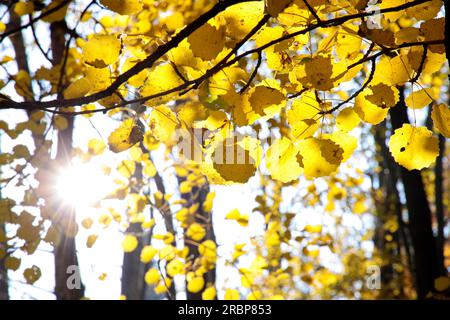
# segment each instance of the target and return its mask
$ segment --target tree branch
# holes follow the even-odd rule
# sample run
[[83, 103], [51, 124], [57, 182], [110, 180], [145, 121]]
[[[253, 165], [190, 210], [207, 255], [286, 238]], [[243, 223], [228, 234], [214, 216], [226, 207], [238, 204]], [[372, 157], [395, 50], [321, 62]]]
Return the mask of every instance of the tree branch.
[[[246, 51], [236, 56], [232, 59], [228, 60], [238, 49], [243, 44], [251, 37], [251, 32], [243, 39], [238, 44], [226, 57], [215, 66], [207, 71], [203, 76], [166, 91], [150, 96], [123, 102], [107, 108], [94, 110], [86, 112], [66, 112], [52, 109], [57, 108], [81, 105], [91, 103], [99, 100], [111, 95], [124, 83], [130, 78], [144, 69], [152, 67], [154, 63], [191, 34], [210, 19], [230, 6], [239, 3], [248, 1], [242, 0], [231, 0], [229, 1], [220, 1], [211, 9], [182, 30], [166, 43], [160, 46], [149, 56], [124, 73], [118, 76], [114, 82], [107, 88], [99, 92], [83, 97], [71, 99], [58, 99], [50, 101], [26, 102], [0, 101], [0, 109], [39, 109], [49, 112], [74, 115], [88, 113], [99, 112], [103, 112], [132, 103], [141, 103], [152, 99], [183, 90], [192, 85], [196, 88], [202, 82], [221, 70], [238, 62], [243, 58], [255, 53], [259, 54], [265, 49], [296, 36], [307, 33], [318, 28], [326, 28], [342, 24], [349, 20], [358, 19], [376, 14], [400, 11], [429, 1], [431, 0], [417, 0], [394, 7], [348, 15], [316, 23], [296, 32], [285, 35], [266, 44], [257, 48]], [[444, 40], [434, 40], [434, 41], [411, 43], [405, 43], [394, 48], [385, 48], [376, 54], [364, 58], [352, 65], [348, 67], [348, 69], [389, 52], [403, 48], [417, 45], [432, 44], [442, 44]], [[254, 29], [265, 24], [270, 17], [267, 14]]]

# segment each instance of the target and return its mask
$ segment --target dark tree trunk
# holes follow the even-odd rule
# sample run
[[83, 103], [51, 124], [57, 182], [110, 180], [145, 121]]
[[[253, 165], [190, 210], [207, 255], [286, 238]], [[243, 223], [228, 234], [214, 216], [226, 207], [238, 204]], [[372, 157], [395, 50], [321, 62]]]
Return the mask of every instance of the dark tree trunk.
[[[143, 247], [148, 243], [147, 239], [138, 238], [139, 242], [138, 247], [132, 252], [124, 253], [122, 271], [121, 288], [122, 294], [126, 296], [127, 300], [144, 300], [145, 298], [146, 285], [144, 279], [145, 271], [145, 265], [140, 262], [140, 253]], [[133, 233], [142, 233], [141, 223], [131, 223], [126, 232]]]
[[[387, 180], [386, 185], [387, 191], [386, 196], [391, 198], [392, 204], [395, 208], [394, 209], [399, 227], [399, 237], [404, 249], [409, 267], [412, 268], [413, 266], [411, 250], [411, 242], [410, 229], [408, 224], [406, 224], [403, 218], [403, 212], [404, 206], [401, 201], [400, 197], [400, 193], [398, 189], [399, 175], [399, 169], [390, 152], [386, 144], [386, 134], [381, 134], [380, 129], [376, 129], [375, 136], [376, 143], [378, 144], [382, 158], [383, 158], [382, 167], [388, 171], [388, 177], [384, 180]], [[414, 269], [410, 271], [414, 273]]]
[[444, 248], [445, 240], [444, 231], [445, 225], [444, 192], [444, 187], [443, 176], [444, 172], [443, 167], [443, 160], [445, 156], [445, 137], [439, 134], [439, 145], [440, 151], [439, 155], [436, 160], [435, 175], [435, 213], [437, 225], [437, 230], [436, 245], [437, 255], [439, 270], [438, 269], [439, 275], [446, 275], [447, 273], [444, 263]]
[[[409, 223], [411, 232], [412, 244], [414, 251], [414, 264], [417, 295], [419, 299], [423, 299], [432, 290], [434, 281], [438, 274], [435, 239], [433, 235], [431, 213], [420, 171], [416, 170], [409, 171], [403, 167], [400, 167], [400, 176], [403, 183], [409, 217]], [[392, 127], [392, 132], [400, 127], [405, 123], [409, 123], [407, 112], [407, 108], [404, 101], [404, 94], [401, 88], [399, 102], [395, 107], [390, 109], [390, 115]]]
[[[75, 237], [67, 234], [67, 231], [74, 227], [76, 224], [74, 207], [69, 204], [59, 208], [57, 212], [61, 212], [64, 216], [62, 222], [63, 231], [58, 244], [55, 249], [54, 255], [55, 261], [55, 294], [58, 300], [76, 300], [81, 299], [84, 295], [84, 290], [83, 286], [76, 288], [69, 288], [68, 283], [69, 278], [72, 274], [67, 271], [74, 267], [79, 268], [76, 250]], [[72, 154], [73, 130], [74, 126], [73, 117], [65, 117], [68, 124], [66, 129], [58, 131], [58, 135], [57, 154], [55, 160], [55, 165], [64, 168], [70, 165]], [[58, 21], [51, 24], [50, 28], [51, 34], [52, 61], [55, 66], [62, 63], [65, 50], [65, 37], [67, 28], [64, 21]], [[58, 98], [62, 98], [62, 88], [59, 87]]]
[[[381, 169], [379, 175], [379, 184], [376, 190], [383, 190], [383, 197], [384, 201], [378, 205], [377, 215], [378, 219], [374, 241], [380, 251], [385, 262], [381, 272], [381, 278], [382, 286], [379, 298], [390, 298], [394, 297], [393, 285], [397, 288], [404, 288], [404, 274], [399, 275], [393, 267], [394, 262], [402, 263], [411, 267], [411, 255], [409, 245], [409, 231], [407, 226], [403, 220], [402, 214], [403, 206], [400, 199], [400, 194], [397, 187], [398, 179], [398, 175], [395, 164], [386, 144], [385, 129], [379, 126], [375, 130], [374, 138], [379, 150], [379, 165]], [[394, 215], [399, 225], [399, 229], [392, 234], [393, 240], [391, 244], [385, 240], [385, 236], [390, 233], [384, 227], [384, 223]], [[405, 298], [406, 296], [402, 294], [395, 298]], [[391, 245], [395, 242], [395, 246]]]
[[[124, 253], [122, 269], [121, 288], [122, 294], [129, 300], [160, 300], [164, 297], [155, 293], [153, 286], [149, 287], [145, 282], [145, 273], [149, 267], [150, 264], [145, 264], [140, 261], [140, 254], [144, 246], [149, 245], [152, 237], [152, 232], [146, 233], [144, 234], [140, 223], [131, 223], [126, 232], [133, 234], [138, 234], [138, 247], [132, 252]], [[137, 165], [134, 176], [136, 181], [143, 182], [142, 165]], [[145, 186], [141, 183], [139, 187], [142, 188]]]
[[[209, 184], [206, 184], [200, 187], [194, 187], [190, 193], [184, 194], [182, 196], [187, 202], [189, 205], [193, 205], [194, 203], [198, 203], [199, 205], [198, 209], [194, 216], [194, 220], [190, 223], [196, 222], [205, 225], [205, 222], [208, 221], [205, 227], [207, 231], [206, 237], [201, 241], [208, 240], [216, 241], [213, 227], [212, 223], [212, 219], [210, 212], [206, 212], [203, 208], [203, 205], [210, 190], [209, 188]], [[210, 270], [203, 276], [205, 285], [205, 289], [208, 284], [215, 285], [216, 275], [216, 268]], [[188, 241], [186, 244], [189, 250], [189, 256], [194, 262], [200, 255], [197, 245]], [[202, 300], [202, 291], [195, 293], [189, 292], [187, 289], [187, 300]], [[185, 178], [178, 177], [179, 183], [180, 185], [184, 180]]]
[[[25, 44], [22, 32], [20, 31], [8, 36], [11, 42], [13, 47], [18, 70], [23, 70], [29, 73], [29, 69], [26, 51]], [[8, 285], [8, 279], [7, 270], [4, 269], [3, 265], [3, 261], [0, 261], [0, 300], [9, 300]], [[7, 29], [17, 29], [21, 24], [21, 18], [11, 10], [9, 11], [10, 19], [8, 24]], [[0, 232], [5, 231], [5, 225], [0, 223]], [[32, 112], [27, 112], [27, 115], [30, 116]], [[0, 247], [4, 244], [0, 243]]]
[[[443, 157], [445, 157], [445, 138], [441, 135], [439, 135], [439, 141], [440, 153], [437, 161], [435, 173], [436, 173], [435, 189], [436, 197], [435, 199], [436, 203], [436, 215], [438, 228], [437, 237], [437, 252], [440, 269], [440, 274], [447, 274], [444, 263], [444, 244], [445, 240], [444, 236], [445, 216], [443, 202]], [[447, 62], [450, 64], [450, 1], [444, 1], [445, 15], [445, 42]], [[450, 73], [449, 71], [448, 76], [450, 82]]]
[[[447, 60], [450, 64], [450, 47], [449, 43], [450, 39], [450, 25], [449, 21], [450, 17], [450, 1], [446, 0], [444, 0], [445, 16], [445, 38], [446, 54]], [[450, 71], [448, 75], [450, 81]]]
[[[176, 231], [174, 227], [173, 220], [173, 214], [169, 205], [165, 199], [160, 209], [160, 211], [164, 218], [165, 226], [167, 232], [171, 232], [175, 237]], [[164, 199], [164, 195], [166, 195], [166, 191], [165, 187], [164, 182], [160, 174], [157, 171], [154, 177], [153, 177], [157, 190], [162, 193]], [[172, 300], [176, 300], [176, 289], [173, 280], [166, 295], [168, 299]]]
[[[3, 260], [5, 259], [0, 259], [0, 300], [9, 300], [8, 285], [8, 276], [7, 271], [4, 267]], [[0, 234], [4, 234], [5, 230], [5, 226], [2, 222], [0, 225]], [[0, 241], [0, 249], [4, 246], [6, 246], [6, 242], [4, 243]], [[0, 190], [0, 200], [1, 198], [1, 188]]]

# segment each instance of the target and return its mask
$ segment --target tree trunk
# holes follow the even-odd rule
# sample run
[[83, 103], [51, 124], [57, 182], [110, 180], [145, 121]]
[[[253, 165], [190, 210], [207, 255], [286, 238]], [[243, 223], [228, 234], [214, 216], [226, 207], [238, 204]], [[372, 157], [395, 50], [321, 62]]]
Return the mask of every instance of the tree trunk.
[[[9, 37], [13, 47], [18, 70], [23, 70], [29, 73], [29, 69], [24, 40], [23, 35], [21, 31], [14, 33]], [[8, 285], [8, 275], [6, 270], [3, 265], [3, 261], [0, 261], [0, 300], [9, 300]], [[9, 12], [10, 20], [8, 24], [7, 29], [17, 29], [21, 24], [21, 18], [11, 9]], [[1, 223], [0, 228], [0, 233], [5, 231], [5, 225]], [[27, 112], [27, 115], [30, 116], [32, 112]], [[0, 242], [0, 246], [2, 245]]]
[[[144, 243], [145, 239], [138, 238], [139, 242], [138, 247], [132, 252], [124, 253], [122, 269], [121, 288], [122, 294], [126, 296], [127, 300], [144, 300], [145, 296], [145, 292], [146, 286], [144, 279], [145, 271], [145, 265], [140, 262], [140, 253], [142, 249], [148, 242]], [[141, 223], [133, 223], [127, 228], [127, 232], [132, 233], [142, 233]]]
[[[192, 223], [196, 222], [205, 225], [206, 221], [206, 225], [205, 227], [207, 231], [206, 237], [201, 241], [208, 240], [216, 241], [211, 217], [210, 212], [206, 212], [203, 208], [203, 205], [210, 190], [208, 183], [200, 187], [194, 187], [191, 192], [186, 194], [182, 194], [182, 198], [186, 200], [189, 205], [196, 203], [200, 204], [194, 216], [194, 220]], [[186, 245], [188, 247], [190, 259], [193, 261], [200, 257], [198, 246], [191, 242], [187, 242]], [[216, 276], [216, 269], [214, 268], [203, 275], [205, 286], [205, 289], [208, 284], [215, 284]], [[190, 292], [187, 290], [186, 292], [187, 296], [187, 300], [202, 300], [202, 291], [195, 293]], [[185, 178], [178, 177], [179, 185], [183, 182]], [[186, 235], [186, 229], [185, 232]]]
[[[8, 276], [7, 271], [4, 267], [3, 260], [5, 259], [0, 259], [0, 300], [9, 300], [8, 285]], [[0, 224], [0, 236], [5, 234], [5, 224], [1, 223]], [[4, 242], [3, 243], [0, 239], [0, 250], [4, 245], [6, 248], [6, 241]], [[0, 200], [1, 198], [1, 188], [0, 190]], [[0, 140], [1, 138], [1, 133], [0, 135]], [[1, 152], [1, 148], [0, 149], [0, 154]], [[1, 174], [0, 177], [1, 179]], [[1, 147], [1, 143], [0, 146]]]
[[437, 230], [436, 245], [437, 255], [439, 270], [438, 269], [439, 275], [446, 275], [447, 273], [444, 263], [444, 250], [445, 238], [444, 231], [445, 225], [444, 192], [444, 187], [443, 176], [444, 172], [443, 165], [443, 160], [445, 156], [445, 137], [439, 134], [439, 145], [440, 151], [439, 155], [436, 160], [435, 175], [435, 213], [437, 225]]
[[[424, 185], [420, 171], [416, 170], [409, 171], [403, 167], [400, 167], [400, 176], [403, 183], [409, 217], [409, 223], [411, 232], [412, 244], [414, 251], [414, 265], [417, 295], [419, 299], [423, 299], [432, 290], [434, 281], [438, 274], [438, 269], [436, 255], [436, 246], [432, 228], [431, 213], [426, 194]], [[392, 127], [392, 132], [400, 127], [405, 123], [409, 123], [407, 112], [407, 108], [404, 101], [404, 94], [402, 88], [400, 91], [400, 99], [398, 103], [395, 107], [390, 109], [390, 115]]]
[[[378, 248], [383, 254], [383, 261], [385, 251], [389, 251], [386, 258], [386, 262], [381, 273], [382, 279], [382, 292], [379, 298], [392, 298], [393, 289], [389, 286], [393, 280], [397, 280], [396, 274], [392, 263], [396, 261], [408, 266], [409, 271], [412, 267], [409, 232], [408, 226], [404, 221], [402, 216], [403, 204], [401, 203], [400, 194], [397, 186], [398, 182], [398, 176], [397, 167], [387, 147], [386, 142], [385, 129], [379, 126], [375, 129], [374, 138], [379, 150], [380, 157], [379, 164], [380, 168], [378, 189], [383, 190], [383, 196], [384, 202], [380, 207], [378, 216], [377, 231], [374, 241]], [[386, 245], [385, 239], [386, 231], [384, 228], [384, 224], [389, 217], [394, 214], [398, 223], [398, 229], [393, 235], [397, 250], [389, 250], [390, 245]], [[404, 288], [405, 277], [404, 276], [396, 283], [396, 287], [400, 288]], [[403, 294], [395, 298], [406, 298]], [[401, 291], [405, 294], [404, 290]]]
[[[69, 288], [68, 281], [71, 274], [67, 272], [74, 267], [78, 270], [78, 262], [74, 235], [67, 234], [68, 231], [76, 225], [75, 214], [75, 210], [71, 204], [61, 204], [63, 207], [59, 206], [58, 211], [64, 215], [63, 220], [63, 229], [58, 245], [56, 246], [54, 255], [55, 261], [55, 294], [58, 300], [76, 300], [81, 299], [84, 295], [84, 290], [83, 286], [76, 288]], [[73, 117], [65, 117], [68, 124], [66, 129], [58, 131], [58, 136], [57, 153], [54, 164], [62, 168], [69, 166], [72, 155], [73, 129], [74, 128]], [[67, 28], [64, 21], [58, 21], [51, 24], [50, 28], [51, 32], [51, 46], [54, 66], [62, 62], [65, 50], [65, 36]], [[58, 93], [58, 98], [62, 98], [62, 87]]]
[[[129, 300], [161, 300], [162, 296], [155, 293], [152, 286], [147, 286], [144, 278], [149, 264], [145, 264], [140, 261], [140, 254], [144, 246], [149, 245], [152, 237], [152, 232], [143, 234], [143, 230], [140, 223], [131, 223], [126, 232], [133, 234], [142, 234], [138, 237], [138, 247], [132, 252], [124, 253], [122, 269], [121, 288], [122, 294]], [[134, 176], [137, 181], [143, 182], [142, 165], [137, 165]], [[143, 183], [141, 183], [140, 188], [144, 187]]]
[[[450, 63], [450, 47], [449, 43], [450, 39], [450, 23], [448, 23], [450, 18], [450, 1], [446, 0], [442, 2], [444, 2], [445, 14], [445, 32], [444, 30], [445, 37], [446, 55], [448, 63]], [[449, 82], [450, 80], [450, 71], [448, 74]]]

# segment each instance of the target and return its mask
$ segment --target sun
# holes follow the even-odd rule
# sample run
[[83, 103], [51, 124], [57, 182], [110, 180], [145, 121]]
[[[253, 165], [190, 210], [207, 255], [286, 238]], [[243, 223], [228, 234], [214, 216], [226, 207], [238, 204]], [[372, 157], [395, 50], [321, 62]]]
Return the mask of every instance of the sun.
[[62, 169], [58, 175], [55, 187], [57, 191], [58, 196], [65, 202], [72, 205], [77, 208], [84, 208], [93, 205], [104, 197], [110, 191], [112, 182], [108, 176], [106, 176], [101, 168], [92, 164], [86, 163], [75, 163]]

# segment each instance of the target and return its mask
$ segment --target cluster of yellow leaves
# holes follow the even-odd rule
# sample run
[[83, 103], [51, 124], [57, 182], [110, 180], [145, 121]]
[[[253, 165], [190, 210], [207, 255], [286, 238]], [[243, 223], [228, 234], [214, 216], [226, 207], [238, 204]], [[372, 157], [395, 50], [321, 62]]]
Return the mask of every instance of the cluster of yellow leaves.
[[[400, 99], [399, 88], [421, 72], [417, 82], [421, 85], [407, 94], [404, 104], [413, 111], [433, 104], [431, 115], [435, 130], [450, 138], [450, 110], [447, 105], [434, 103], [439, 99], [441, 81], [435, 77], [445, 61], [443, 45], [431, 45], [422, 65], [423, 48], [419, 46], [395, 51], [378, 59], [373, 77], [365, 65], [350, 67], [362, 58], [370, 40], [374, 42], [374, 51], [416, 41], [442, 40], [445, 19], [436, 17], [443, 3], [436, 0], [409, 9], [382, 14], [382, 28], [373, 30], [352, 22], [317, 30], [317, 39], [311, 34], [302, 34], [266, 47], [259, 55], [263, 62], [254, 79], [249, 77], [255, 55], [222, 69], [186, 95], [188, 102], [180, 104], [174, 89], [204, 74], [219, 61], [268, 13], [273, 18], [245, 45], [260, 47], [318, 21], [303, 0], [268, 0], [235, 4], [204, 24], [152, 66], [134, 75], [113, 95], [98, 102], [105, 107], [119, 102], [129, 86], [143, 97], [156, 96], [144, 103], [152, 112], [142, 117], [150, 129], [144, 133], [139, 119], [127, 118], [108, 136], [109, 149], [114, 152], [129, 151], [130, 157], [120, 162], [117, 168], [118, 174], [130, 180], [141, 163], [145, 177], [154, 177], [157, 169], [142, 149], [155, 150], [162, 144], [169, 148], [176, 144], [176, 131], [183, 128], [194, 138], [192, 143], [201, 154], [200, 160], [183, 153], [185, 159], [198, 161], [196, 170], [175, 169], [177, 176], [183, 178], [179, 191], [186, 196], [205, 183], [203, 173], [212, 184], [246, 183], [255, 175], [262, 160], [272, 179], [285, 183], [296, 182], [302, 174], [308, 179], [332, 176], [325, 211], [333, 210], [335, 200], [350, 199], [353, 212], [361, 214], [368, 210], [364, 197], [348, 193], [335, 176], [340, 165], [348, 160], [357, 146], [357, 139], [351, 133], [362, 121], [374, 125], [380, 124]], [[98, 21], [104, 30], [76, 40], [76, 48], [69, 49], [64, 99], [78, 98], [107, 88], [119, 74], [127, 71], [152, 53], [158, 44], [164, 43], [203, 11], [202, 5], [170, 1], [162, 5], [152, 0], [100, 0], [100, 4], [111, 11]], [[174, 242], [175, 235], [169, 232], [153, 236], [162, 246], [144, 246], [139, 256], [144, 264], [157, 259], [166, 261], [166, 276], [153, 267], [147, 271], [144, 281], [155, 286], [155, 292], [165, 292], [176, 275], [186, 275], [187, 289], [194, 293], [202, 291], [203, 300], [214, 299], [218, 293], [202, 276], [213, 267], [217, 257], [216, 243], [206, 239], [207, 229], [193, 218], [199, 209], [199, 203], [181, 207], [175, 215], [190, 242], [198, 243], [199, 259], [192, 264], [187, 249], [178, 249]], [[439, 154], [438, 143], [432, 132], [424, 127], [405, 124], [390, 137], [389, 148], [395, 160], [409, 170], [428, 168]], [[249, 288], [262, 270], [275, 266], [282, 257], [278, 248], [289, 237], [284, 234], [285, 227], [275, 211], [265, 210], [267, 230], [263, 240], [269, 251], [267, 259], [258, 256], [252, 264], [251, 272], [243, 269], [243, 286]], [[60, 65], [49, 68], [42, 67], [33, 75], [21, 69], [13, 77], [15, 92], [25, 100], [33, 100], [33, 81], [49, 81], [49, 94], [55, 94], [60, 72]], [[312, 9], [323, 20], [346, 13], [354, 14], [365, 9], [367, 1], [337, 1], [309, 0]], [[144, 230], [153, 227], [154, 219], [144, 220], [142, 213], [148, 201], [143, 195], [131, 193], [123, 181], [113, 197], [128, 200], [130, 219], [141, 223]], [[335, 120], [329, 113], [334, 98], [346, 99], [349, 95], [339, 86], [356, 78], [360, 71], [371, 83], [358, 94], [353, 105], [339, 110]], [[40, 231], [29, 214], [20, 214], [17, 236], [27, 242], [26, 250], [32, 252]], [[233, 139], [237, 130], [259, 129], [266, 124], [281, 135], [264, 145], [256, 138]], [[0, 122], [0, 128], [13, 138], [28, 128], [35, 134], [43, 134], [46, 127], [41, 115], [33, 114], [34, 120], [11, 129], [6, 122]], [[320, 225], [307, 225], [303, 231], [317, 236], [317, 242], [310, 241], [303, 249], [304, 256], [313, 259], [320, 255], [316, 245], [330, 242]], [[305, 264], [301, 281], [331, 286], [338, 281], [336, 275], [321, 270], [313, 280], [308, 274], [310, 266]], [[30, 151], [25, 145], [16, 145], [10, 155], [2, 154], [0, 164], [10, 164], [13, 160], [30, 158]], [[34, 14], [33, 1], [18, 1], [13, 10], [19, 16]], [[232, 209], [225, 217], [244, 227], [249, 224], [249, 215]], [[139, 237], [126, 233], [122, 243], [124, 252], [132, 252], [139, 247]], [[88, 142], [88, 153], [93, 156], [101, 155], [107, 147], [101, 140], [93, 139]], [[170, 195], [159, 193], [151, 195], [155, 208], [173, 205]], [[8, 269], [17, 270], [21, 260], [7, 255], [2, 246], [0, 253]], [[24, 271], [26, 281], [32, 284], [40, 277], [40, 269], [34, 266]], [[69, 5], [43, 18], [47, 23], [64, 19]], [[112, 221], [122, 222], [120, 214], [112, 211], [98, 219], [105, 227]], [[9, 222], [10, 205], [1, 201], [0, 220]], [[55, 116], [52, 123], [60, 131], [69, 125], [65, 117]], [[312, 186], [308, 190], [310, 204], [321, 202], [320, 195]], [[240, 293], [233, 288], [225, 291], [225, 299], [240, 299]], [[210, 193], [203, 205], [203, 211], [211, 212], [214, 194]], [[278, 283], [285, 281], [286, 273], [273, 273], [269, 280]], [[245, 254], [244, 245], [235, 245], [233, 260]], [[45, 240], [51, 244], [57, 242], [54, 229], [49, 229]], [[406, 1], [382, 1], [379, 8], [388, 8]], [[90, 234], [86, 245], [92, 248], [99, 235]], [[53, 0], [41, 13], [61, 4], [63, 0]], [[435, 287], [448, 287], [447, 279], [439, 279]], [[86, 218], [81, 225], [87, 229], [91, 228], [93, 221]], [[256, 290], [248, 297], [261, 298], [264, 294]], [[96, 110], [97, 104], [83, 106], [82, 110]], [[199, 138], [193, 130], [208, 134], [206, 139]], [[299, 97], [291, 100], [287, 96], [303, 91]], [[348, 183], [358, 185], [361, 181], [354, 179]], [[7, 27], [0, 22], [0, 33]], [[89, 12], [81, 21], [89, 21]], [[186, 7], [193, 11], [184, 14]], [[248, 84], [244, 92], [238, 91]]]

